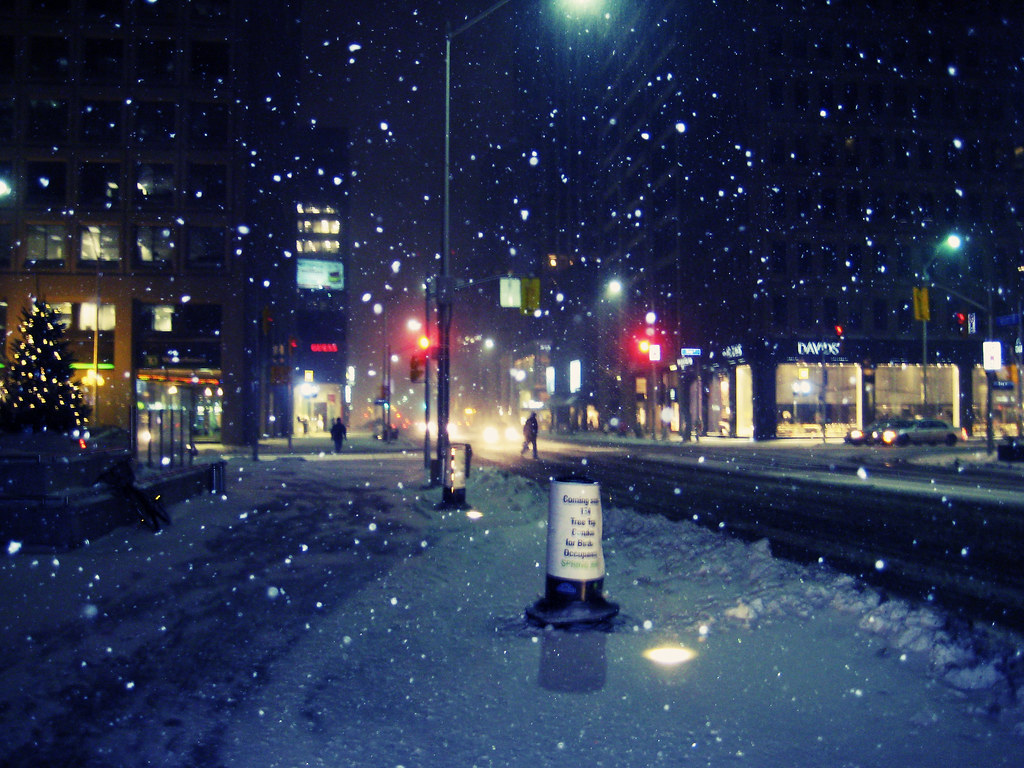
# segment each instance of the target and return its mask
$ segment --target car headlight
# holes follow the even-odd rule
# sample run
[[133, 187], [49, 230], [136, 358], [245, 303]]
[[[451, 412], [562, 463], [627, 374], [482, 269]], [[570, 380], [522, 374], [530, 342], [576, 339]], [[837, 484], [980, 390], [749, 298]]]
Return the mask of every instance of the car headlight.
[[499, 440], [499, 432], [497, 428], [492, 426], [488, 426], [483, 431], [482, 436], [485, 443], [490, 444], [496, 444]]
[[882, 434], [882, 441], [887, 444], [892, 444], [896, 439], [898, 433], [894, 430], [884, 430]]
[[864, 438], [864, 431], [857, 429], [855, 429], [850, 431], [850, 438], [854, 440], [858, 440]]

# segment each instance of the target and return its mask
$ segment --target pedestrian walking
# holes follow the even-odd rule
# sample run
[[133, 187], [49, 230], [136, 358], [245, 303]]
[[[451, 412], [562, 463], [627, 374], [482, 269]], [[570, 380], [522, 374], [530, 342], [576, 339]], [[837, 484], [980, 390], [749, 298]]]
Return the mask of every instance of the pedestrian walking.
[[532, 454], [534, 459], [538, 459], [537, 446], [537, 440], [539, 429], [538, 419], [535, 412], [531, 412], [524, 425], [523, 429], [524, 441], [522, 446], [521, 455], [525, 455], [527, 450], [532, 446]]
[[339, 454], [342, 450], [344, 441], [347, 436], [347, 430], [345, 425], [339, 416], [332, 425], [330, 431], [331, 437], [334, 443], [335, 452]]

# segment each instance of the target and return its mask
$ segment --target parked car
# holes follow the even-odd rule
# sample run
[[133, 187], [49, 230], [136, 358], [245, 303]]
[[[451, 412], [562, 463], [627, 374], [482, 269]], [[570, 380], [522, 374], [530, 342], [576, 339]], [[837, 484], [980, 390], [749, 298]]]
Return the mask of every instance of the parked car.
[[884, 431], [889, 425], [894, 423], [894, 419], [884, 419], [873, 422], [864, 428], [854, 428], [849, 430], [845, 438], [845, 442], [854, 445], [867, 445], [882, 443], [882, 435]]
[[882, 442], [887, 445], [930, 444], [944, 443], [949, 446], [955, 444], [959, 438], [957, 431], [952, 425], [945, 421], [934, 419], [922, 419], [913, 421], [895, 422], [886, 427], [882, 434]]

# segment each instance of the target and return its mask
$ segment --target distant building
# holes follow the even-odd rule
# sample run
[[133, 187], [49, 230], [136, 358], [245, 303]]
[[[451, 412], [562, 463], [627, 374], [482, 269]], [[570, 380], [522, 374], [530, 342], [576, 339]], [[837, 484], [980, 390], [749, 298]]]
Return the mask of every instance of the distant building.
[[[271, 389], [270, 414], [278, 413], [286, 402], [290, 404], [292, 429], [328, 429], [336, 417], [348, 422], [351, 403], [351, 382], [347, 381], [348, 251], [348, 211], [345, 190], [346, 143], [343, 131], [319, 129], [311, 133], [300, 158], [297, 186], [305, 197], [296, 206], [295, 297], [282, 307], [288, 313], [274, 340], [276, 351], [285, 352], [283, 330], [287, 330], [291, 369], [287, 382], [302, 382], [292, 389], [290, 397], [278, 385]], [[277, 358], [275, 366], [285, 362]]]

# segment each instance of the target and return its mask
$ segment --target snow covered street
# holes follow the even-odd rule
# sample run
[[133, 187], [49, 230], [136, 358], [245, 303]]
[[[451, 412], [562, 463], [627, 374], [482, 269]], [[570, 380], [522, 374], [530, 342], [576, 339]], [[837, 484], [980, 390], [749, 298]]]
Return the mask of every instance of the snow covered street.
[[[604, 508], [605, 588], [622, 611], [610, 632], [567, 633], [528, 626], [522, 612], [543, 591], [548, 489], [504, 472], [474, 468], [466, 493], [478, 516], [435, 508], [441, 492], [423, 489], [422, 455], [393, 453], [229, 460], [226, 496], [200, 498], [173, 508], [175, 524], [156, 536], [141, 529], [121, 529], [81, 550], [53, 555], [16, 552], [2, 562], [0, 721], [5, 734], [0, 760], [4, 766], [388, 766], [822, 766], [1017, 766], [1024, 747], [1024, 708], [1018, 691], [1024, 641], [1007, 633], [968, 631], [935, 610], [886, 599], [847, 576], [773, 559], [767, 541], [749, 545], [698, 527]], [[658, 646], [692, 650], [692, 660], [663, 666], [644, 655]]]

